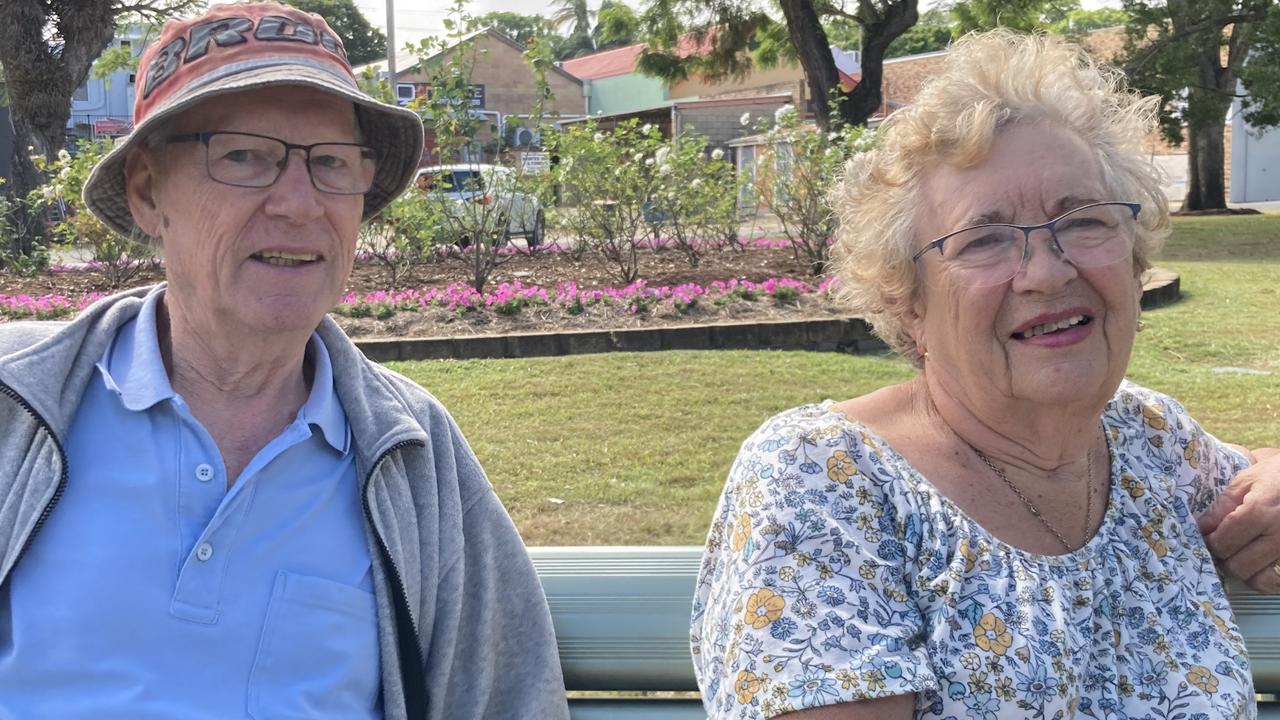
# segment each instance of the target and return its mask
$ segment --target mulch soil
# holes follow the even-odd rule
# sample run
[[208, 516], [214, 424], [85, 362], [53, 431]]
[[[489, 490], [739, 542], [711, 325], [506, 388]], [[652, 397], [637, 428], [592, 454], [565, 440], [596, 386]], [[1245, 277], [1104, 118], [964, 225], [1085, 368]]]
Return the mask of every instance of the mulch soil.
[[[423, 308], [421, 312], [400, 312], [387, 319], [334, 317], [351, 335], [367, 337], [421, 337], [643, 327], [662, 325], [820, 318], [849, 314], [815, 295], [803, 295], [795, 302], [780, 304], [768, 299], [732, 302], [719, 306], [703, 301], [684, 313], [662, 303], [643, 313], [629, 313], [619, 302], [592, 305], [576, 317], [555, 306], [528, 306], [514, 316], [482, 311], [462, 313], [441, 308]], [[818, 282], [787, 248], [752, 247], [742, 250], [724, 249], [706, 253], [695, 268], [677, 250], [642, 250], [639, 262], [640, 275], [650, 287], [673, 286], [688, 283], [703, 285], [735, 278], [758, 282], [775, 277], [791, 277], [815, 286]], [[486, 291], [506, 281], [541, 286], [551, 291], [560, 282], [574, 282], [583, 290], [622, 287], [626, 284], [598, 257], [587, 255], [577, 261], [568, 253], [542, 252], [509, 256], [490, 277]], [[153, 267], [140, 271], [120, 287], [113, 287], [105, 270], [89, 269], [19, 277], [0, 272], [0, 294], [38, 296], [58, 293], [72, 299], [94, 292], [106, 294], [163, 280], [163, 268]], [[428, 262], [390, 287], [387, 272], [372, 262], [356, 263], [347, 291], [362, 294], [383, 290], [423, 289], [467, 282], [468, 270], [458, 258]]]

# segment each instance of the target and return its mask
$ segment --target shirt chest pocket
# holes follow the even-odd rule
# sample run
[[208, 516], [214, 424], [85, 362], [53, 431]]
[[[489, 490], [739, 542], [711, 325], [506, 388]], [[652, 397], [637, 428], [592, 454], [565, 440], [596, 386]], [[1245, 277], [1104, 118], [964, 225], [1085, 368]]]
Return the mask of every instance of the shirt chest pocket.
[[256, 720], [293, 720], [329, 718], [358, 719], [380, 717], [380, 668], [375, 597], [371, 593], [327, 579], [283, 572], [278, 573], [248, 685], [247, 705], [248, 715]]

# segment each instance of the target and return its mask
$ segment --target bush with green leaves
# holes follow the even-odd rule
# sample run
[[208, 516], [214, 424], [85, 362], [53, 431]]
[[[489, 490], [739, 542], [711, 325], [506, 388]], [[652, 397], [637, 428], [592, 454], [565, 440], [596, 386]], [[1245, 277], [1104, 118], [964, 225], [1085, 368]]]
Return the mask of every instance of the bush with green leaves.
[[56, 161], [50, 162], [41, 157], [33, 158], [37, 168], [49, 181], [38, 191], [44, 201], [61, 208], [62, 217], [51, 228], [59, 243], [71, 248], [86, 248], [91, 252], [92, 260], [99, 263], [108, 282], [112, 288], [123, 286], [143, 270], [156, 265], [159, 261], [153, 246], [139, 236], [124, 236], [110, 229], [90, 213], [82, 198], [83, 187], [93, 169], [112, 148], [110, 140], [82, 140], [73, 154], [60, 150]]
[[558, 214], [559, 222], [578, 244], [600, 255], [613, 275], [623, 283], [630, 283], [639, 276], [639, 248], [653, 238], [655, 221], [659, 218], [654, 201], [658, 186], [657, 155], [668, 146], [657, 127], [628, 120], [609, 130], [601, 130], [590, 120], [573, 126], [551, 138], [551, 149], [560, 160], [553, 173], [562, 190], [562, 205]]
[[[500, 138], [502, 129], [484, 114], [471, 110], [472, 72], [477, 63], [485, 62], [487, 51], [476, 42], [480, 21], [465, 11], [466, 0], [456, 0], [442, 24], [445, 31], [442, 37], [428, 38], [411, 47], [422, 71], [427, 75], [431, 93], [409, 104], [421, 114], [433, 144], [433, 165], [456, 166], [454, 170], [443, 169], [428, 178], [431, 187], [416, 195], [439, 230], [439, 240], [453, 244], [446, 257], [467, 267], [471, 287], [481, 292], [495, 268], [512, 255], [502, 249], [508, 245], [512, 213], [519, 213], [515, 200], [518, 194], [537, 194], [540, 183], [526, 179], [522, 166], [511, 167], [511, 174], [481, 168], [485, 164], [500, 164], [499, 160], [484, 163], [477, 159], [480, 154], [501, 148]], [[534, 39], [525, 50], [524, 58], [534, 71], [535, 103], [525, 124], [536, 128], [543, 124], [543, 104], [552, 97], [545, 76], [553, 66], [549, 44]]]
[[830, 243], [838, 221], [827, 196], [850, 154], [872, 148], [874, 133], [864, 127], [838, 126], [829, 133], [824, 133], [811, 124], [802, 122], [794, 108], [788, 105], [776, 111], [774, 127], [763, 131], [764, 148], [755, 166], [752, 181], [758, 199], [780, 222], [783, 234], [791, 244], [797, 263], [807, 265], [815, 276], [826, 270], [830, 256]]
[[650, 212], [660, 231], [685, 257], [691, 266], [697, 267], [704, 252], [729, 245], [738, 246], [739, 194], [739, 179], [735, 168], [724, 160], [724, 153], [721, 149], [709, 150], [706, 137], [694, 134], [684, 134], [673, 139], [669, 147], [658, 150], [654, 159], [657, 181]]

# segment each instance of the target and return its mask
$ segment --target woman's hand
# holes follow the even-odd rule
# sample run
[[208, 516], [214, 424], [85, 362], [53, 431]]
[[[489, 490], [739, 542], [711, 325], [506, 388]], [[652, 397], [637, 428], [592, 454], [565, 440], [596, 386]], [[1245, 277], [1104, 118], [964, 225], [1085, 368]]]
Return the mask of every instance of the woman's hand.
[[1257, 592], [1268, 594], [1280, 594], [1280, 449], [1267, 448], [1252, 451], [1253, 464], [1239, 473], [1198, 522], [1210, 551], [1229, 574], [1244, 581]]

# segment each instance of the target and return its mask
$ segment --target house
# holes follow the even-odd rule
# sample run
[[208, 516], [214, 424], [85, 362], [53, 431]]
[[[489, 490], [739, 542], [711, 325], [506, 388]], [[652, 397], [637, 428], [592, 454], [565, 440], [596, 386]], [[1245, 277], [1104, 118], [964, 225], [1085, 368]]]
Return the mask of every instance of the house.
[[[753, 117], [770, 116], [782, 106], [807, 102], [807, 87], [802, 69], [796, 65], [754, 71], [742, 77], [725, 79], [715, 82], [694, 78], [669, 83], [641, 74], [635, 67], [645, 45], [637, 44], [562, 62], [563, 69], [583, 79], [591, 119], [604, 131], [628, 120], [657, 126], [667, 138], [687, 132], [696, 132], [706, 137], [711, 146], [726, 151], [729, 161], [735, 161], [736, 146], [730, 142], [754, 131], [754, 126], [740, 122], [743, 115]], [[845, 88], [851, 88], [859, 70], [857, 54], [831, 47]], [[688, 35], [676, 50], [681, 54], [698, 52], [698, 44]], [[586, 118], [563, 120], [561, 125], [583, 122]]]
[[636, 72], [636, 63], [645, 46], [639, 43], [564, 61], [559, 66], [566, 72], [582, 80], [584, 93], [587, 99], [586, 112], [590, 115], [609, 115], [660, 106], [667, 98], [665, 81]]
[[[535, 130], [525, 126], [539, 99], [533, 70], [524, 58], [525, 48], [501, 32], [490, 28], [467, 35], [454, 45], [422, 61], [411, 55], [396, 55], [397, 72], [393, 83], [398, 101], [404, 104], [430, 95], [432, 74], [424, 68], [452, 62], [457, 53], [475, 53], [463, 59], [471, 64], [469, 79], [471, 84], [470, 113], [492, 120], [481, 133], [469, 159], [480, 160], [494, 155], [502, 149], [536, 147], [541, 143]], [[546, 75], [549, 96], [543, 99], [543, 112], [548, 118], [585, 116], [586, 104], [582, 80], [554, 66]], [[428, 127], [427, 146], [424, 150], [424, 162], [433, 162], [434, 139]], [[356, 68], [357, 75], [369, 66], [385, 78], [382, 62]]]
[[[135, 72], [131, 69], [117, 71], [104, 78], [98, 78], [91, 74], [72, 96], [71, 111], [67, 126], [68, 139], [94, 139], [124, 135], [132, 130], [132, 115], [135, 96]], [[127, 48], [135, 58], [143, 51], [147, 39], [141, 27], [133, 26], [120, 31], [112, 41], [111, 48]]]

